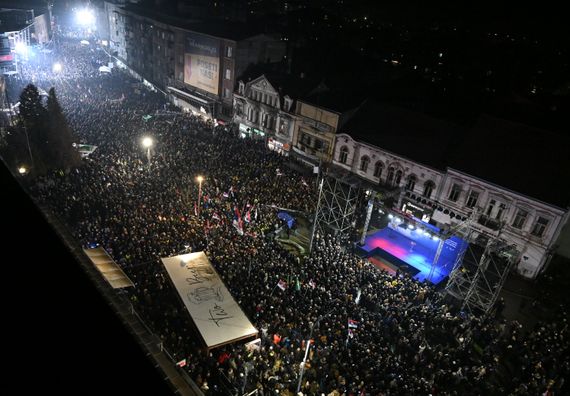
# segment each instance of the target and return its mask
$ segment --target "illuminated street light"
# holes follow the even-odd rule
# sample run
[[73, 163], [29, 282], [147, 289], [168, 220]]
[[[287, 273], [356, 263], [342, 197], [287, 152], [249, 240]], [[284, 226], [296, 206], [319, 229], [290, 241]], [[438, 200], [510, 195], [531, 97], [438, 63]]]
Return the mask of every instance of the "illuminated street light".
[[62, 64], [58, 62], [54, 63], [54, 64], [52, 68], [53, 72], [58, 73], [62, 71]]
[[150, 165], [151, 159], [151, 148], [153, 145], [153, 139], [149, 137], [144, 137], [142, 141], [142, 143], [143, 147], [147, 148], [147, 157], [149, 165]]
[[92, 10], [86, 9], [81, 9], [76, 12], [76, 19], [78, 23], [79, 24], [85, 26], [93, 25], [95, 21], [95, 16]]
[[196, 181], [197, 180], [199, 184], [198, 200], [197, 211], [199, 217], [200, 215], [201, 199], [201, 195], [202, 187], [201, 189], [202, 183], [202, 182], [204, 179], [204, 177], [199, 175], [199, 176], [196, 177]]
[[26, 167], [25, 166], [21, 166], [18, 168], [18, 172], [22, 175], [25, 175], [27, 172], [28, 171]]

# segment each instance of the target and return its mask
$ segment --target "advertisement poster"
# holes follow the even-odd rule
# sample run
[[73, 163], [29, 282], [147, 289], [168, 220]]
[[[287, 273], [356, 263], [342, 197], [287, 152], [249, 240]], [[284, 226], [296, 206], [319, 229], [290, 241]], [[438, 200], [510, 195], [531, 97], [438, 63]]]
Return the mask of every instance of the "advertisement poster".
[[184, 82], [195, 87], [217, 95], [219, 87], [219, 41], [211, 38], [195, 34], [188, 34], [186, 44], [186, 50], [184, 58]]

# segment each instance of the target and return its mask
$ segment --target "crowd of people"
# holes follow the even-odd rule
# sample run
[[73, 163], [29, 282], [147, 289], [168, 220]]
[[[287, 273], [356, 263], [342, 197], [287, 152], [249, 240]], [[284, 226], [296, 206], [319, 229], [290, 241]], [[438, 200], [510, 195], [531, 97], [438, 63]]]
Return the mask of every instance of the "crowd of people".
[[[177, 362], [186, 358], [185, 368], [205, 394], [240, 393], [256, 390], [261, 395], [277, 394], [292, 395], [299, 389], [305, 395], [426, 395], [509, 394], [520, 395], [559, 394], [568, 389], [564, 379], [570, 374], [568, 330], [565, 307], [560, 308], [561, 321], [540, 325], [526, 334], [518, 323], [491, 317], [468, 316], [451, 308], [433, 287], [405, 275], [390, 275], [353, 254], [342, 237], [317, 233], [313, 251], [304, 259], [282, 248], [272, 236], [278, 222], [276, 206], [313, 214], [316, 200], [315, 184], [288, 167], [288, 159], [266, 149], [262, 141], [243, 139], [233, 131], [172, 107], [161, 93], [145, 89], [124, 70], [114, 68], [112, 73], [101, 73], [96, 66], [109, 59], [106, 53], [92, 45], [82, 45], [78, 39], [61, 39], [53, 54], [46, 54], [43, 61], [22, 66], [21, 77], [8, 80], [12, 95], [31, 81], [46, 91], [54, 85], [69, 122], [80, 142], [97, 146], [80, 167], [39, 177], [30, 187], [31, 193], [64, 221], [83, 246], [102, 245], [136, 284], [128, 292], [133, 306]], [[205, 350], [159, 259], [189, 251], [204, 251], [241, 307], [260, 333], [261, 342], [258, 348], [248, 348], [241, 342], [209, 351]], [[144, 135], [153, 137], [150, 160], [140, 142]], [[66, 59], [62, 72], [53, 72], [50, 61]], [[300, 368], [309, 339], [310, 345], [302, 380]], [[199, 203], [197, 175], [204, 176]], [[287, 282], [284, 290], [276, 286], [279, 281]]]

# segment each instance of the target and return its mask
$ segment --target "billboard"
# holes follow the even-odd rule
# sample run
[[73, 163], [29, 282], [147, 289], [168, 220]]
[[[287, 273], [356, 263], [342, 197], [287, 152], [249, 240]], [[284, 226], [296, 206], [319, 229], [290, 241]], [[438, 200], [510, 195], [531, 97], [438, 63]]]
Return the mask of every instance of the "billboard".
[[204, 90], [213, 94], [218, 95], [219, 81], [219, 51], [220, 45], [219, 40], [196, 34], [188, 34], [186, 38], [184, 61], [184, 82], [197, 88]]

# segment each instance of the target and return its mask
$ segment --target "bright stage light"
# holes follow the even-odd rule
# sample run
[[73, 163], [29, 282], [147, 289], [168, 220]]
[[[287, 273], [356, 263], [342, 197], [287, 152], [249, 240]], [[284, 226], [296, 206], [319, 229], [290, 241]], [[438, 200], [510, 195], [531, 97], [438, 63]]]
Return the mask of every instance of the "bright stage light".
[[411, 224], [409, 224], [408, 227], [408, 229], [413, 230], [414, 228], [415, 227]]
[[95, 21], [95, 16], [92, 10], [86, 9], [81, 9], [76, 12], [76, 19], [79, 24], [84, 26], [93, 25]]
[[389, 219], [393, 219], [395, 217], [391, 214], [389, 214], [388, 217]]
[[23, 55], [27, 54], [28, 50], [28, 48], [24, 42], [17, 42], [15, 45], [15, 51], [19, 54]]
[[62, 71], [62, 67], [61, 63], [57, 62], [58, 63], [54, 63], [53, 68], [52, 67], [53, 72], [58, 73]]
[[434, 241], [438, 241], [439, 239], [439, 237], [435, 235], [433, 235], [432, 238]]

